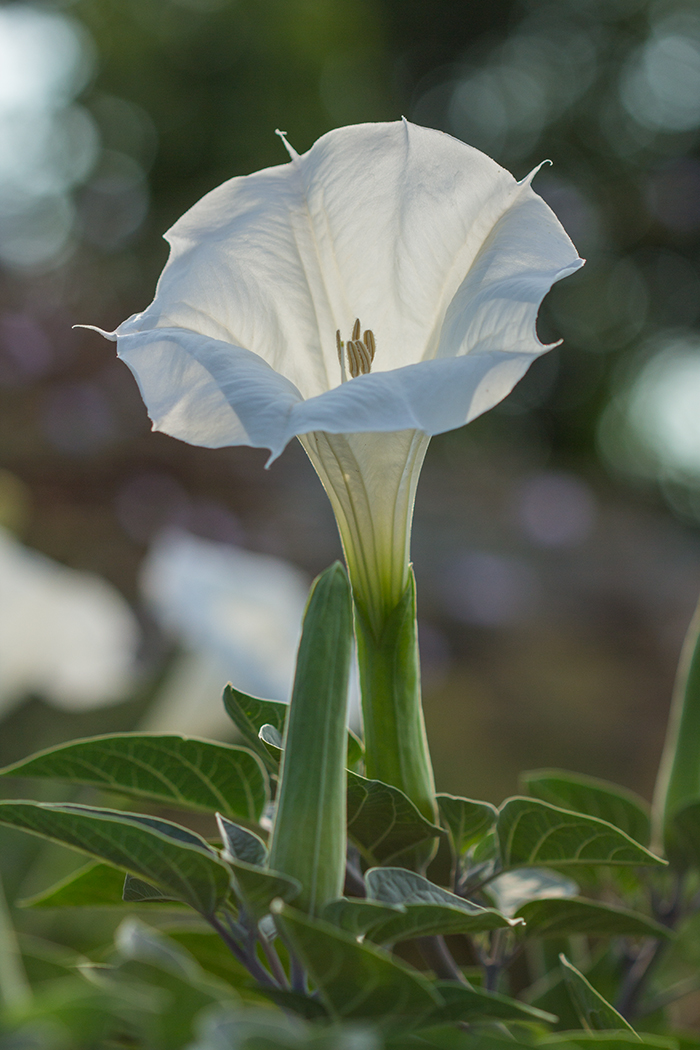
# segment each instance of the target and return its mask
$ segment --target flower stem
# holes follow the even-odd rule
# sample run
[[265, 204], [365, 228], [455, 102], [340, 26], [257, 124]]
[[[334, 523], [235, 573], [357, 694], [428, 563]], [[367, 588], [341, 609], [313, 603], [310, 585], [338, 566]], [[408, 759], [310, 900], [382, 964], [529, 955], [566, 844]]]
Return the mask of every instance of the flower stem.
[[434, 781], [421, 703], [420, 669], [415, 608], [415, 581], [411, 570], [408, 585], [400, 601], [387, 617], [380, 632], [375, 630], [357, 601], [355, 605], [355, 616], [364, 726], [366, 775], [371, 779], [381, 780], [402, 790], [426, 818], [435, 822], [437, 817]]

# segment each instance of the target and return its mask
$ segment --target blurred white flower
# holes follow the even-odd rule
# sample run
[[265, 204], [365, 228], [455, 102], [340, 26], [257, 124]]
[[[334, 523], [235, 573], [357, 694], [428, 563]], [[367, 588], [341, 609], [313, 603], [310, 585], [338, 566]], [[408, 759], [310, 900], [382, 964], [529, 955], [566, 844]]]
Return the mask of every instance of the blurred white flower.
[[140, 635], [136, 620], [127, 603], [115, 589], [99, 576], [65, 567], [23, 546], [5, 529], [0, 528], [0, 712], [4, 713], [29, 694], [37, 694], [54, 705], [68, 710], [83, 710], [108, 704], [127, 697], [134, 681], [134, 663]]
[[143, 565], [141, 575], [142, 591], [162, 627], [182, 644], [185, 652], [171, 672], [164, 690], [149, 714], [147, 728], [202, 735], [221, 735], [232, 729], [221, 702], [222, 687], [229, 681], [246, 693], [269, 699], [289, 701], [302, 619], [310, 582], [301, 571], [281, 559], [202, 539], [178, 529], [168, 529], [155, 541]]

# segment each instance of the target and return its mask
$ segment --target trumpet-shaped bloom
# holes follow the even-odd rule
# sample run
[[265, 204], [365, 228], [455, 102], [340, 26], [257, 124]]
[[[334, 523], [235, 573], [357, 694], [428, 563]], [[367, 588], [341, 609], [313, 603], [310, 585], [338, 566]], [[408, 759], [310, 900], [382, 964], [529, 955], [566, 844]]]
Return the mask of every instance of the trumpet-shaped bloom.
[[135, 681], [134, 663], [141, 632], [127, 603], [106, 581], [95, 575], [67, 568], [23, 546], [6, 530], [0, 529], [0, 712], [4, 713], [28, 694], [38, 694], [55, 706], [70, 710], [83, 710], [115, 702], [127, 696]]
[[328, 133], [301, 157], [289, 146], [290, 162], [228, 181], [198, 202], [167, 234], [172, 250], [152, 305], [117, 328], [118, 353], [135, 374], [155, 428], [188, 442], [211, 447], [240, 444], [269, 448], [274, 458], [295, 435], [300, 437], [334, 504], [356, 594], [390, 610], [406, 586], [410, 522], [415, 486], [429, 436], [463, 425], [502, 400], [544, 349], [534, 330], [538, 306], [552, 284], [582, 264], [555, 215], [524, 179], [521, 183], [486, 155], [442, 133], [403, 122], [349, 126]]

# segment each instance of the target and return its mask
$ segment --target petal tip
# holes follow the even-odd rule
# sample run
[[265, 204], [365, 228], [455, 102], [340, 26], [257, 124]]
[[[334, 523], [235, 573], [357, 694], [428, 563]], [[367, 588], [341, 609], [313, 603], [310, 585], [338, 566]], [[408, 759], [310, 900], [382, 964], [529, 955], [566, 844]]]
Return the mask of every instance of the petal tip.
[[117, 340], [117, 332], [107, 332], [97, 326], [88, 324], [74, 324], [71, 329], [82, 329], [94, 331], [101, 335], [108, 340], [116, 342]]
[[279, 129], [275, 129], [275, 133], [282, 141], [292, 160], [297, 160], [300, 156], [287, 140], [287, 133]]

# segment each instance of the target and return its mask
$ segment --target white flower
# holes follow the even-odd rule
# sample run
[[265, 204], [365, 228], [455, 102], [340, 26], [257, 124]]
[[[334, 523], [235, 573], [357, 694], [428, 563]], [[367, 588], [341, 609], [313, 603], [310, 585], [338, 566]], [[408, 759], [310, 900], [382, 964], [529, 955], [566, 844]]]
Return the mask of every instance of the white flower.
[[185, 647], [185, 654], [149, 716], [148, 728], [201, 735], [221, 735], [232, 728], [221, 702], [222, 688], [228, 680], [243, 691], [258, 697], [289, 701], [303, 613], [310, 584], [304, 573], [281, 559], [202, 539], [177, 529], [169, 529], [156, 540], [141, 568], [141, 589], [160, 624]]
[[56, 706], [71, 710], [83, 710], [125, 699], [134, 683], [134, 658], [141, 637], [136, 621], [126, 601], [104, 580], [96, 575], [67, 568], [23, 546], [6, 530], [0, 528], [0, 711], [5, 712], [29, 694], [36, 694]]
[[293, 437], [299, 435], [334, 504], [356, 597], [375, 620], [395, 605], [407, 582], [410, 521], [417, 478], [430, 435], [461, 426], [502, 400], [544, 349], [535, 332], [537, 308], [550, 286], [583, 264], [556, 217], [530, 187], [531, 175], [520, 183], [486, 155], [442, 133], [403, 122], [351, 126], [327, 133], [302, 157], [288, 146], [292, 162], [230, 180], [201, 199], [167, 234], [172, 250], [152, 305], [117, 328], [118, 353], [135, 374], [155, 428], [188, 442], [211, 447], [240, 444], [269, 448], [276, 457]]
[[[222, 705], [221, 694], [226, 681], [254, 696], [286, 702], [290, 699], [303, 615], [311, 582], [301, 570], [281, 559], [198, 537], [176, 528], [167, 529], [156, 539], [141, 567], [140, 588], [159, 624], [184, 648], [148, 715], [144, 729], [219, 737], [232, 734], [232, 725]], [[351, 681], [350, 711], [354, 727], [359, 722], [359, 700], [356, 672]]]

